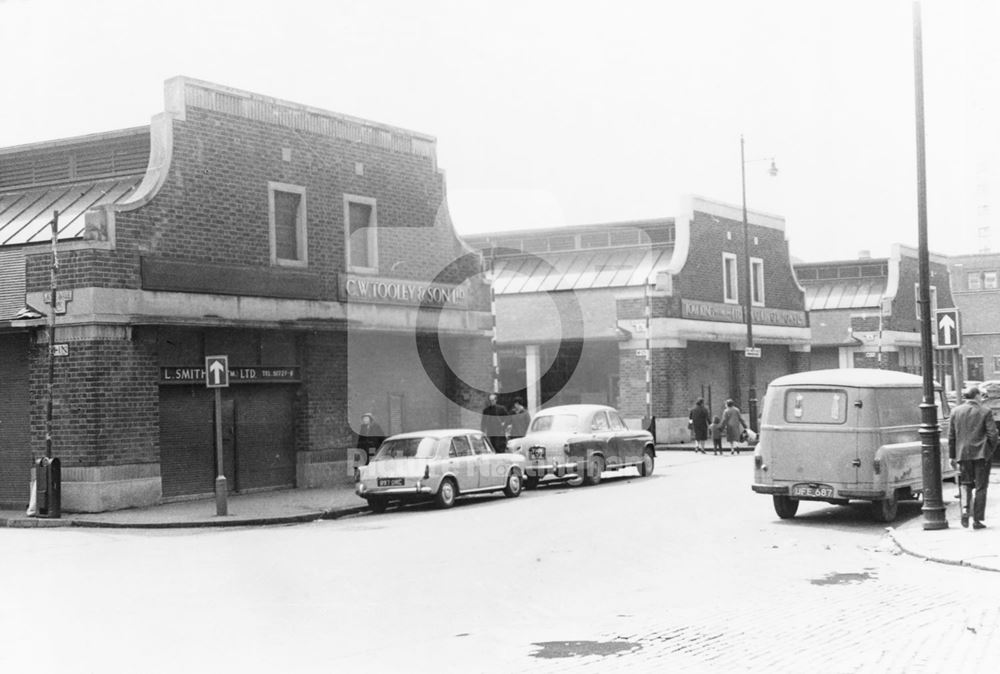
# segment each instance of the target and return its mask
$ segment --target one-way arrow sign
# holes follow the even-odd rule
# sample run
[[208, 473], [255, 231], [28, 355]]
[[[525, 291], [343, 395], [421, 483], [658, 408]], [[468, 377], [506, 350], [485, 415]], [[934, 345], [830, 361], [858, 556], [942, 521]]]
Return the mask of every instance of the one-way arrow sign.
[[937, 310], [935, 317], [935, 321], [937, 336], [937, 349], [956, 349], [960, 347], [959, 315], [957, 309]]
[[222, 355], [216, 356], [207, 356], [205, 360], [205, 367], [206, 387], [211, 388], [223, 388], [229, 386], [228, 356]]

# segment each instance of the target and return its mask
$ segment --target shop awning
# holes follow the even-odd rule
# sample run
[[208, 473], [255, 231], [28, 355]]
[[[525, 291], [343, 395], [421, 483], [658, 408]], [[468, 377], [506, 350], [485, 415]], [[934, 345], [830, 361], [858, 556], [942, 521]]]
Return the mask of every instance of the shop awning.
[[54, 211], [59, 210], [59, 240], [82, 238], [84, 228], [84, 213], [97, 206], [117, 203], [127, 198], [135, 189], [144, 177], [140, 175], [131, 176], [28, 189], [0, 194], [0, 246], [46, 242], [51, 240], [50, 222]]
[[494, 283], [494, 289], [497, 294], [512, 294], [570, 290], [594, 289], [643, 285], [649, 282], [656, 272], [665, 269], [671, 258], [672, 250], [664, 248], [647, 248], [580, 250], [558, 254], [548, 253], [532, 256], [501, 258], [495, 262], [496, 277]]
[[807, 311], [879, 307], [881, 300], [886, 288], [886, 280], [882, 278], [862, 279], [838, 279], [823, 283], [815, 283], [803, 284], [805, 291], [805, 305]]

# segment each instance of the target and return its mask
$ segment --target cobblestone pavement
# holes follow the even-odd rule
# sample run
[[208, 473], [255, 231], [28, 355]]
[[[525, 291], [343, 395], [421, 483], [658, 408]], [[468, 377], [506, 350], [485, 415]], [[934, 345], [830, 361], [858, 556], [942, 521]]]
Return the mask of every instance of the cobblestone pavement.
[[[512, 500], [496, 497], [470, 499], [447, 512], [421, 507], [291, 526], [169, 532], [76, 529], [0, 530], [0, 594], [9, 610], [0, 613], [0, 671], [18, 671], [43, 652], [52, 671], [97, 672], [239, 671], [244, 672], [614, 672], [994, 672], [1000, 663], [1000, 574], [929, 562], [900, 553], [881, 526], [869, 520], [867, 508], [804, 504], [795, 520], [778, 520], [769, 499], [750, 492], [752, 457], [663, 455], [652, 478], [621, 477], [587, 488], [548, 487]], [[921, 516], [918, 504], [903, 504], [901, 526]]]

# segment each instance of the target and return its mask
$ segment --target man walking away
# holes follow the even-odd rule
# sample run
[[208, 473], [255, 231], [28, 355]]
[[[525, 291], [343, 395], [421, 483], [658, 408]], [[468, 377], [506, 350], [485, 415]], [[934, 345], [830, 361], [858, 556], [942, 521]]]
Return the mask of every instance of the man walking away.
[[481, 430], [489, 438], [490, 442], [497, 453], [502, 453], [506, 451], [506, 432], [509, 421], [508, 416], [508, 410], [497, 402], [497, 397], [496, 393], [489, 393], [489, 404], [483, 409], [482, 414]]
[[978, 387], [972, 387], [964, 393], [965, 402], [953, 409], [950, 415], [949, 442], [949, 456], [953, 467], [958, 465], [960, 489], [964, 492], [964, 508], [961, 514], [961, 525], [968, 528], [970, 507], [972, 511], [974, 529], [985, 528], [984, 520], [991, 459], [998, 442], [998, 430], [990, 410], [982, 406], [982, 396]]

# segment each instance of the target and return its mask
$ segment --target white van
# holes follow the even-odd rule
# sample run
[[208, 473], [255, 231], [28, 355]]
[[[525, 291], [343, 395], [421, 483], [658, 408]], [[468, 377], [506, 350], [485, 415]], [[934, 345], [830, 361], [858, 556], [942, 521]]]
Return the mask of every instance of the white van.
[[[783, 519], [795, 517], [801, 499], [847, 505], [850, 500], [871, 500], [873, 518], [884, 523], [896, 519], [898, 500], [918, 498], [923, 491], [922, 452], [919, 432], [923, 394], [922, 376], [875, 369], [836, 369], [805, 372], [781, 377], [772, 381], [763, 400], [760, 439], [755, 451], [755, 474], [752, 490], [772, 496], [776, 513]], [[935, 400], [940, 428], [942, 477], [954, 477], [948, 455], [948, 403], [939, 386], [935, 385]]]

